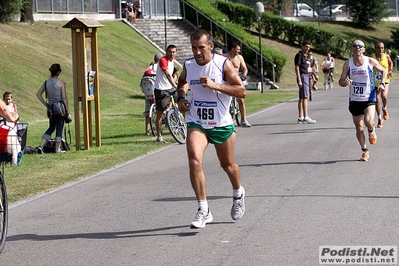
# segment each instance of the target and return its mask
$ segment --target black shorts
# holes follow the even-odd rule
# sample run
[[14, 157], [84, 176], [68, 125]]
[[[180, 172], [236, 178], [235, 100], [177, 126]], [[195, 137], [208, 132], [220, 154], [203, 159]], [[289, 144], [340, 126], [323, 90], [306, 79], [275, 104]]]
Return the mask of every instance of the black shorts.
[[349, 104], [349, 109], [350, 113], [354, 116], [364, 115], [364, 111], [367, 107], [371, 105], [375, 105], [377, 103], [373, 102], [362, 102], [350, 101]]
[[165, 90], [161, 90], [155, 89], [154, 92], [156, 104], [156, 108], [158, 111], [162, 111], [166, 110], [169, 106], [170, 102], [170, 97], [171, 93], [175, 92], [177, 90], [173, 89]]

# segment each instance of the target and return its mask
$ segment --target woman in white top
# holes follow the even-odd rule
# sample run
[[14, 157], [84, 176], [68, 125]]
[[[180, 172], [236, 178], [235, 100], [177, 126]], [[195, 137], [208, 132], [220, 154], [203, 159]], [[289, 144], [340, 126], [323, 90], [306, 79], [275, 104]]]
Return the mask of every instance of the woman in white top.
[[327, 57], [323, 60], [322, 65], [322, 69], [329, 69], [329, 73], [331, 77], [331, 80], [334, 81], [333, 72], [334, 74], [335, 59], [331, 56], [331, 52], [328, 52], [327, 55]]

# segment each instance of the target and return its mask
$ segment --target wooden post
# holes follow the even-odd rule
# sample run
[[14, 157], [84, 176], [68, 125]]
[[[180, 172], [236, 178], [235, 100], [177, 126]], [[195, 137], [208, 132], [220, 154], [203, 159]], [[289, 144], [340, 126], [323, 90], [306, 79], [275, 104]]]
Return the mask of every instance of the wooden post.
[[[97, 28], [104, 26], [91, 18], [74, 18], [62, 27], [67, 28], [71, 28], [72, 38], [72, 52], [73, 74], [74, 111], [75, 135], [76, 149], [81, 151], [81, 121], [83, 125], [83, 131], [84, 149], [87, 150], [92, 146], [93, 135], [92, 124], [92, 101], [94, 102], [96, 134], [96, 146], [101, 146], [100, 113], [100, 96], [98, 58], [98, 49]], [[80, 102], [82, 111], [82, 122], [80, 118]]]

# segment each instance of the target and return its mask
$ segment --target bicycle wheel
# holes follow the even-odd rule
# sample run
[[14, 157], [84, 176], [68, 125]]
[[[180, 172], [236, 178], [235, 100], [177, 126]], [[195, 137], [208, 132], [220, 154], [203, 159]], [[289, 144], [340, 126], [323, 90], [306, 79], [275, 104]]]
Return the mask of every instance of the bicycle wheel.
[[234, 114], [235, 118], [237, 125], [237, 126], [241, 126], [241, 113], [236, 99], [235, 98], [233, 102]]
[[0, 254], [3, 250], [5, 245], [8, 228], [8, 201], [7, 197], [6, 186], [3, 174], [0, 171], [0, 198], [1, 196], [0, 203]]
[[241, 126], [241, 120], [242, 122], [241, 117], [242, 117], [241, 114], [240, 110], [237, 108], [236, 107], [235, 117], [237, 125], [237, 126]]
[[155, 136], [157, 132], [156, 131], [156, 116], [157, 114], [156, 109], [156, 105], [155, 103], [151, 105], [149, 113], [150, 121], [150, 126], [152, 135]]
[[180, 112], [176, 110], [176, 107], [172, 107], [167, 113], [167, 128], [168, 126], [170, 132], [173, 137], [178, 143], [182, 144], [186, 143], [187, 131], [187, 126], [184, 118]]

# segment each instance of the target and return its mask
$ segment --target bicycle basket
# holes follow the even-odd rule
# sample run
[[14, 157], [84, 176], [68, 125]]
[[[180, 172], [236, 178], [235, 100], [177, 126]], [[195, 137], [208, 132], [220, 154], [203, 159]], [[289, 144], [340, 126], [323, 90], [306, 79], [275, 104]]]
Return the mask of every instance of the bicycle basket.
[[330, 67], [324, 67], [322, 68], [323, 72], [324, 73], [329, 73], [330, 71]]
[[11, 127], [7, 125], [0, 125], [0, 162], [9, 162], [15, 165], [19, 165], [23, 155], [24, 148], [26, 144], [26, 134], [27, 126], [21, 125], [17, 127]]

